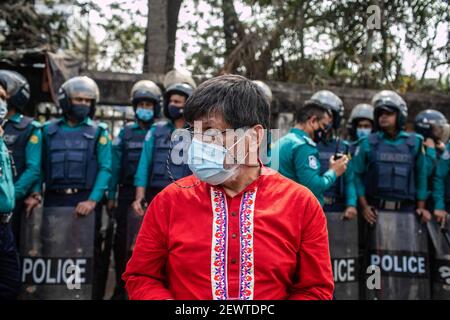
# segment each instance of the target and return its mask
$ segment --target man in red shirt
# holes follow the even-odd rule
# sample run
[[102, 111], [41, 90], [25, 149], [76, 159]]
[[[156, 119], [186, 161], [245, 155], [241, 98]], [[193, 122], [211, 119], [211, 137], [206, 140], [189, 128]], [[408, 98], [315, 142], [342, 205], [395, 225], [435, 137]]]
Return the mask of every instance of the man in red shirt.
[[155, 197], [148, 208], [131, 258], [123, 276], [130, 299], [190, 299], [241, 300], [256, 299], [260, 300], [281, 299], [331, 299], [334, 288], [325, 216], [318, 201], [308, 189], [263, 166], [259, 160], [260, 145], [269, 123], [270, 111], [268, 102], [258, 87], [246, 78], [234, 75], [225, 75], [204, 82], [189, 99], [185, 107], [185, 118], [193, 127], [193, 139], [188, 151], [188, 164], [194, 174], [171, 184]]

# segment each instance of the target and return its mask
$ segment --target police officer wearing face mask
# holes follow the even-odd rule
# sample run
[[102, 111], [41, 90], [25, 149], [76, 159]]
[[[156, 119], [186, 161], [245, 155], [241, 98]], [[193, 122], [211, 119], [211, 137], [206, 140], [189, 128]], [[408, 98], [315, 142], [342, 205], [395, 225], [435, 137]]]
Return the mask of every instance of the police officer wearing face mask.
[[[383, 90], [374, 95], [372, 102], [374, 109], [374, 122], [376, 131], [360, 142], [352, 161], [355, 169], [355, 181], [363, 218], [365, 222], [363, 232], [366, 236], [366, 264], [380, 267], [382, 272], [380, 281], [382, 290], [371, 290], [365, 287], [367, 298], [372, 299], [429, 299], [428, 258], [427, 234], [423, 224], [431, 219], [431, 213], [426, 209], [427, 189], [427, 173], [425, 153], [422, 136], [404, 131], [408, 111], [406, 103], [395, 91]], [[387, 261], [410, 261], [392, 269]], [[416, 261], [421, 260], [421, 268], [415, 268], [411, 261]], [[417, 252], [421, 252], [422, 257], [416, 258]]]
[[[111, 210], [117, 207], [115, 211], [115, 219], [117, 224], [114, 242], [114, 251], [116, 278], [116, 287], [112, 299], [117, 300], [125, 299], [126, 295], [123, 282], [121, 276], [125, 270], [126, 262], [128, 261], [127, 238], [132, 235], [127, 235], [127, 218], [128, 211], [135, 197], [134, 177], [136, 173], [146, 134], [160, 113], [161, 91], [157, 85], [153, 82], [148, 80], [141, 80], [134, 85], [131, 91], [131, 102], [135, 111], [135, 122], [124, 127], [119, 133], [113, 144], [112, 169], [112, 177], [109, 185], [108, 196], [109, 200], [108, 205], [109, 209]], [[115, 201], [119, 185], [117, 206]]]
[[[15, 203], [15, 192], [10, 158], [8, 150], [4, 142], [3, 136], [4, 132], [2, 126], [0, 126], [0, 300], [15, 300], [19, 292], [20, 283], [19, 259], [10, 222]], [[7, 113], [7, 82], [0, 78], [0, 122], [3, 123]]]
[[[333, 122], [332, 127], [321, 141], [317, 145], [322, 175], [326, 172], [329, 160], [333, 156], [348, 155], [349, 147], [348, 143], [339, 137], [338, 132], [344, 112], [343, 104], [340, 98], [330, 91], [326, 90], [322, 90], [312, 95], [311, 100], [318, 103], [331, 111], [333, 116]], [[349, 166], [343, 177], [338, 177], [337, 182], [324, 192], [324, 199], [325, 203], [324, 212], [345, 211], [343, 217], [350, 220], [356, 216], [356, 203], [357, 201], [355, 188], [353, 180], [353, 172]]]
[[352, 110], [348, 120], [347, 127], [347, 131], [352, 143], [350, 145], [350, 153], [353, 155], [356, 148], [365, 136], [366, 137], [368, 136], [373, 132], [374, 128], [373, 108], [370, 104], [362, 103], [355, 106]]
[[8, 98], [7, 97], [8, 112], [6, 116], [6, 121], [3, 127], [4, 131], [4, 141], [11, 153], [13, 161], [13, 168], [16, 202], [15, 208], [12, 220], [12, 227], [16, 239], [16, 243], [20, 243], [20, 222], [25, 203], [29, 201], [40, 201], [39, 194], [31, 192], [32, 186], [40, 180], [41, 157], [42, 142], [41, 125], [32, 118], [23, 115], [22, 113], [30, 98], [30, 90], [28, 82], [23, 76], [16, 72], [7, 70], [0, 70], [0, 78], [4, 80], [8, 88], [7, 92]]
[[[94, 224], [77, 237], [87, 239], [92, 236], [94, 249], [93, 290], [92, 295], [94, 299], [102, 299], [105, 284], [99, 283], [100, 273], [104, 271], [100, 262], [101, 250], [101, 236], [99, 231], [101, 226], [101, 209], [98, 205], [104, 195], [111, 177], [111, 143], [106, 124], [92, 120], [99, 97], [99, 88], [91, 78], [84, 76], [78, 76], [70, 79], [63, 84], [58, 93], [59, 106], [62, 110], [63, 117], [47, 122], [43, 128], [43, 181], [45, 185], [44, 204], [44, 216], [47, 210], [53, 214], [57, 211], [68, 213], [66, 208], [70, 209], [66, 219], [73, 219], [74, 215], [79, 219], [86, 219], [90, 215], [95, 214]], [[68, 236], [69, 243], [79, 241]], [[87, 252], [93, 249], [89, 248], [82, 248]], [[54, 234], [59, 232], [55, 229]]]
[[[171, 156], [171, 149], [182, 148], [183, 140], [182, 138], [176, 141], [172, 141], [172, 133], [177, 129], [181, 129], [186, 127], [186, 122], [183, 115], [184, 108], [186, 101], [193, 91], [193, 87], [186, 83], [175, 83], [168, 86], [165, 93], [164, 106], [164, 115], [170, 120], [166, 122], [155, 123], [146, 135], [143, 149], [135, 177], [136, 195], [132, 207], [138, 215], [143, 216], [144, 214], [143, 202], [145, 199], [146, 188], [149, 193], [151, 198], [172, 182], [186, 176], [192, 174], [185, 161], [175, 164]], [[186, 157], [186, 154], [181, 157]]]
[[[417, 212], [425, 221], [430, 219], [430, 214], [425, 208], [425, 201], [427, 197], [427, 177], [425, 153], [423, 146], [423, 137], [407, 133], [404, 130], [407, 114], [407, 107], [405, 102], [396, 92], [385, 90], [376, 94], [373, 98], [375, 128], [379, 130], [363, 139], [355, 152], [354, 163], [355, 173], [355, 182], [360, 195], [360, 201], [363, 211], [364, 218], [371, 224], [376, 223], [376, 210], [371, 209], [371, 205], [375, 207], [382, 205], [388, 200], [392, 200], [401, 206], [408, 204], [417, 205]], [[413, 177], [413, 179], [396, 179], [394, 174], [399, 174]], [[365, 172], [373, 178], [368, 177], [369, 184], [365, 187], [363, 179]], [[388, 153], [404, 155], [404, 157], [397, 156], [387, 157]], [[410, 163], [404, 166], [402, 158], [409, 159]], [[382, 160], [383, 157], [392, 159], [394, 161]], [[389, 166], [394, 166], [393, 170], [385, 169]], [[402, 168], [408, 169], [404, 174]], [[406, 185], [399, 184], [402, 180]], [[394, 162], [398, 158], [399, 163]], [[366, 198], [369, 197], [372, 204]], [[381, 158], [378, 153], [382, 154]]]
[[347, 168], [348, 158], [345, 154], [339, 159], [329, 158], [328, 170], [321, 174], [321, 165], [319, 159], [319, 154], [317, 148], [317, 143], [324, 139], [327, 131], [331, 129], [333, 121], [333, 115], [330, 109], [326, 108], [318, 101], [312, 99], [305, 102], [305, 105], [297, 110], [295, 118], [296, 124], [287, 135], [281, 138], [274, 146], [271, 154], [279, 154], [279, 160], [271, 163], [271, 167], [277, 170], [285, 176], [309, 188], [314, 194], [322, 206], [324, 203], [324, 192], [328, 189], [335, 183], [337, 178], [344, 174]]

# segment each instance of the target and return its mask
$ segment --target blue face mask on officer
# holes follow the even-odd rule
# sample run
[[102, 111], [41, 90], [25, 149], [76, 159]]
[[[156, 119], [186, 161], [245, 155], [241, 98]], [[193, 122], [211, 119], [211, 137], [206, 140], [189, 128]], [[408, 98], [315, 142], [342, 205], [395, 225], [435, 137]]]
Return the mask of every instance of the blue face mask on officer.
[[138, 107], [136, 111], [136, 115], [137, 119], [142, 121], [144, 122], [148, 122], [152, 120], [154, 116], [154, 111], [151, 109], [147, 109]]
[[188, 166], [197, 178], [212, 185], [218, 185], [223, 183], [230, 178], [235, 175], [239, 167], [239, 164], [248, 156], [248, 151], [241, 161], [237, 161], [228, 169], [225, 168], [225, 159], [230, 150], [243, 139], [245, 138], [245, 135], [227, 149], [223, 146], [212, 143], [208, 143], [195, 139], [193, 139], [188, 152]]
[[360, 138], [361, 140], [361, 138], [369, 136], [372, 130], [369, 128], [357, 128], [356, 130], [356, 134], [359, 140]]

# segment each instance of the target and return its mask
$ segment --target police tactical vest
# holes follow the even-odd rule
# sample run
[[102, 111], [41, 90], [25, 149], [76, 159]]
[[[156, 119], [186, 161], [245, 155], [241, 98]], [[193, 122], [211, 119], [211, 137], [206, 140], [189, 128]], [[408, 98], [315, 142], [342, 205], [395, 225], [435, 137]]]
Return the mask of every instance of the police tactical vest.
[[[152, 169], [149, 184], [150, 187], [163, 189], [172, 182], [169, 176], [167, 168], [167, 160], [169, 156], [169, 168], [174, 179], [177, 180], [182, 178], [191, 174], [191, 172], [187, 164], [187, 153], [183, 154], [183, 147], [186, 142], [181, 139], [171, 142], [172, 131], [170, 127], [164, 124], [157, 124], [153, 133], [154, 141], [153, 154]], [[180, 164], [174, 164], [170, 155], [172, 149], [173, 154], [178, 154], [183, 158], [183, 162]]]
[[96, 143], [101, 132], [96, 124], [88, 125], [84, 125], [75, 131], [65, 131], [61, 126], [61, 121], [54, 121], [48, 127], [48, 135], [45, 147], [46, 153], [46, 188], [50, 190], [55, 189], [73, 188], [82, 189], [92, 189], [96, 178], [98, 169], [96, 149]]
[[26, 146], [29, 140], [34, 129], [34, 127], [31, 123], [33, 122], [33, 118], [23, 116], [18, 124], [11, 121], [6, 122], [4, 129], [4, 141], [12, 155], [17, 174], [13, 178], [15, 182], [26, 169]]
[[[330, 157], [334, 156], [336, 150], [337, 142], [334, 138], [332, 141], [325, 143], [322, 142], [317, 144], [317, 148], [319, 153], [320, 169], [320, 174], [322, 175], [328, 170]], [[343, 176], [339, 176], [336, 180], [334, 184], [328, 189], [324, 192], [324, 197], [330, 197], [335, 198], [339, 202], [345, 202], [345, 187], [344, 180]], [[342, 153], [346, 153], [345, 147], [341, 140], [340, 146], [338, 152]]]
[[138, 166], [143, 146], [146, 133], [141, 130], [133, 130], [133, 126], [131, 125], [124, 128], [122, 147], [122, 156], [121, 171], [120, 184], [128, 186], [134, 186], [134, 177], [136, 173]]
[[375, 133], [369, 136], [369, 142], [371, 146], [371, 152], [369, 157], [368, 176], [367, 194], [375, 198], [381, 199], [414, 200], [416, 195], [415, 180], [415, 152], [416, 136], [411, 134], [406, 139], [405, 143], [395, 144], [388, 144]]

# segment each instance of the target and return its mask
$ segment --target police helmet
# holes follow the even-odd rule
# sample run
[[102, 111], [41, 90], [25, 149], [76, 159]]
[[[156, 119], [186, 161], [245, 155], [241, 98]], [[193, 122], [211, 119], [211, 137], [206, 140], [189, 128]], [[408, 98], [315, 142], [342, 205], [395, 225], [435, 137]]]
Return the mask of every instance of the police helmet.
[[193, 92], [194, 88], [190, 85], [186, 83], [176, 83], [171, 85], [166, 89], [165, 96], [164, 110], [164, 114], [167, 118], [171, 118], [168, 111], [168, 107], [171, 95], [175, 94], [179, 94], [185, 96], [187, 100]]
[[70, 111], [71, 105], [71, 99], [76, 98], [86, 98], [91, 100], [91, 103], [89, 116], [92, 117], [95, 115], [95, 110], [96, 104], [99, 100], [99, 89], [97, 85], [94, 80], [86, 76], [78, 76], [68, 80], [63, 84], [59, 90], [58, 94], [58, 98], [59, 106], [62, 110], [64, 114]]
[[4, 83], [8, 96], [8, 106], [11, 106], [15, 108], [22, 113], [30, 98], [30, 87], [28, 81], [20, 74], [14, 71], [8, 70], [0, 70], [0, 83]]
[[449, 139], [450, 133], [450, 126], [445, 116], [441, 112], [432, 109], [428, 109], [421, 112], [415, 117], [415, 131], [420, 134], [427, 138], [431, 138], [436, 141], [438, 140], [445, 143]]
[[358, 121], [363, 119], [368, 120], [372, 122], [372, 126], [374, 123], [374, 110], [372, 106], [372, 105], [366, 103], [362, 103], [357, 105], [353, 108], [351, 112], [348, 120], [347, 127], [348, 134], [354, 138], [356, 137], [356, 131], [357, 123]]
[[135, 83], [131, 91], [131, 102], [134, 108], [136, 108], [138, 103], [142, 101], [150, 101], [154, 103], [154, 111], [155, 117], [159, 117], [162, 96], [162, 92], [160, 88], [153, 81], [147, 80], [142, 80]]
[[374, 95], [372, 99], [372, 105], [374, 108], [374, 114], [375, 128], [379, 129], [378, 119], [382, 110], [396, 111], [397, 115], [397, 126], [398, 130], [404, 129], [406, 122], [408, 111], [406, 103], [402, 97], [394, 91], [388, 90], [383, 90]]
[[307, 102], [306, 100], [305, 106], [309, 104], [315, 104], [324, 108], [332, 112], [333, 118], [333, 129], [339, 129], [344, 112], [344, 108], [342, 100], [338, 96], [332, 92], [327, 90], [320, 90], [314, 94]]

